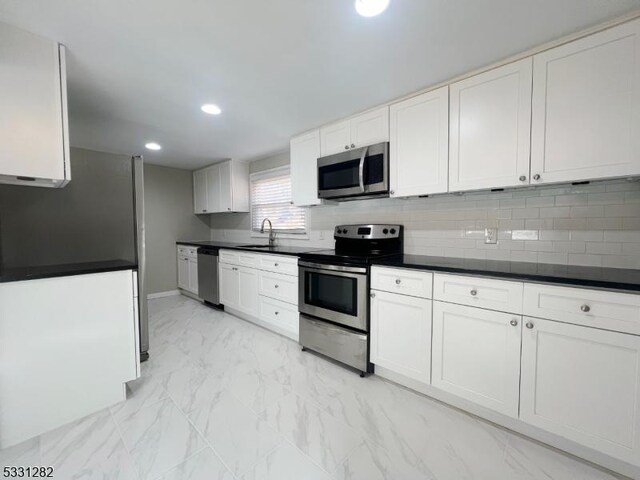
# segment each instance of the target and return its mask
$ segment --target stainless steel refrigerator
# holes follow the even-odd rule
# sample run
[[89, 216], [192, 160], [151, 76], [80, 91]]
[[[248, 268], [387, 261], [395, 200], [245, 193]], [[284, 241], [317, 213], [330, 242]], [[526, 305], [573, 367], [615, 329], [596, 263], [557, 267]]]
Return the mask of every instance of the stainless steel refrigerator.
[[0, 185], [0, 268], [14, 268], [118, 260], [125, 260], [137, 264], [138, 275], [141, 359], [147, 359], [149, 346], [145, 273], [145, 231], [143, 157], [110, 154], [72, 147], [70, 156], [72, 175], [72, 180], [65, 188], [59, 189], [5, 185]]

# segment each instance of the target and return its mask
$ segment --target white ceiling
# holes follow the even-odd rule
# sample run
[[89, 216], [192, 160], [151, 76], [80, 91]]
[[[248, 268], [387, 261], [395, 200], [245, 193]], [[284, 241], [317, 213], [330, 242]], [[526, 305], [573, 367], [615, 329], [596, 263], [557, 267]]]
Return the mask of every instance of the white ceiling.
[[[285, 150], [292, 135], [411, 92], [640, 7], [640, 0], [392, 0], [388, 11], [376, 18], [358, 17], [350, 0], [0, 0], [0, 20], [58, 40], [68, 46], [68, 80], [72, 145], [126, 154], [144, 154], [146, 162], [193, 169], [223, 158], [249, 160]], [[201, 113], [200, 105], [207, 102], [219, 104], [224, 113], [216, 117]], [[164, 146], [161, 152], [144, 151], [143, 144], [153, 140]]]

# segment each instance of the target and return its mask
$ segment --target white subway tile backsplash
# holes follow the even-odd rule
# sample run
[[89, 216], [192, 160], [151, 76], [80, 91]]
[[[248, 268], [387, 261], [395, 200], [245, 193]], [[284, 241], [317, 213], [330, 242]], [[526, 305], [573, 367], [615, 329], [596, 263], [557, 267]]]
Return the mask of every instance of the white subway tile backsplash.
[[[440, 195], [428, 198], [394, 199], [381, 199], [339, 203], [308, 209], [309, 240], [303, 240], [277, 237], [280, 244], [328, 248], [333, 246], [333, 228], [340, 223], [399, 223], [405, 225], [405, 252], [412, 254], [598, 266], [621, 268], [640, 268], [640, 181], [615, 180], [586, 185], [542, 187], [531, 187], [501, 192], [475, 192], [456, 195]], [[249, 236], [249, 214], [211, 215], [212, 238], [225, 241], [256, 242]], [[498, 228], [498, 244], [484, 244], [484, 228]]]

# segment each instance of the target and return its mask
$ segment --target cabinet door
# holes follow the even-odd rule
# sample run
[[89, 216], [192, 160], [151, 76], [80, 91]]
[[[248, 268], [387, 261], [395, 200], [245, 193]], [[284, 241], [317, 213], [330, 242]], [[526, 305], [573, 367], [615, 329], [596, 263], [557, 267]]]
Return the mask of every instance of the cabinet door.
[[525, 317], [522, 344], [522, 376], [520, 418], [531, 424], [623, 460], [638, 465], [640, 456], [640, 337], [631, 335], [529, 317]]
[[385, 106], [376, 110], [355, 117], [350, 120], [350, 137], [351, 141], [350, 148], [359, 148], [378, 143], [389, 141], [389, 107]]
[[181, 254], [178, 258], [178, 286], [180, 289], [189, 290], [189, 262], [187, 257]]
[[219, 181], [218, 185], [219, 191], [219, 205], [218, 212], [227, 212], [232, 211], [233, 200], [232, 179], [232, 173], [231, 162], [229, 161], [219, 164]]
[[347, 120], [320, 128], [321, 156], [326, 156], [341, 152], [349, 149], [351, 144], [351, 139], [350, 122]]
[[209, 208], [208, 203], [208, 174], [207, 169], [193, 172], [194, 208], [194, 214], [207, 213]]
[[239, 306], [240, 291], [239, 276], [239, 267], [220, 263], [219, 266], [220, 303], [226, 306], [237, 309]]
[[415, 196], [447, 192], [448, 183], [449, 101], [448, 85], [441, 88], [390, 106], [390, 180], [392, 197]]
[[640, 173], [640, 102], [640, 19], [619, 26], [544, 52], [534, 57], [533, 111], [531, 165], [532, 183], [548, 183], [636, 175]]
[[528, 184], [530, 158], [532, 58], [526, 59], [497, 68], [450, 85], [450, 160], [449, 191], [458, 191], [505, 187]]
[[321, 202], [317, 195], [318, 188], [317, 167], [317, 160], [320, 156], [320, 130], [313, 131], [291, 139], [290, 144], [290, 159], [291, 177], [292, 197], [294, 205], [299, 206], [319, 205]]
[[426, 384], [430, 383], [432, 300], [423, 299], [379, 291], [372, 291], [371, 306], [371, 333], [370, 356], [371, 362], [375, 364]]
[[260, 308], [259, 303], [258, 270], [244, 267], [238, 267], [239, 296], [238, 297], [238, 308], [246, 313], [258, 317]]
[[206, 171], [207, 199], [207, 209], [208, 213], [221, 212], [220, 190], [221, 180], [220, 169], [220, 165], [214, 165], [207, 168]]
[[509, 416], [518, 418], [520, 370], [521, 316], [471, 307], [435, 301], [433, 311], [433, 345], [432, 384], [441, 389]]
[[198, 264], [196, 259], [190, 258], [188, 260], [188, 273], [189, 277], [188, 282], [188, 289], [197, 296], [198, 292]]
[[[0, 131], [0, 182], [24, 185], [53, 186], [63, 186], [70, 178], [68, 143], [65, 53], [64, 48], [54, 41], [41, 37], [2, 22], [0, 29], [0, 123], [3, 127]], [[34, 180], [20, 180], [15, 177], [27, 177]]]

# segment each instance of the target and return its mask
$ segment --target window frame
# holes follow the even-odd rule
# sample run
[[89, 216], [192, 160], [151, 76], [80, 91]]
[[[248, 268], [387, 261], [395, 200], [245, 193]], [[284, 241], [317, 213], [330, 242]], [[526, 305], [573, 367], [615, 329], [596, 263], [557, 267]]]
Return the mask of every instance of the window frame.
[[[287, 175], [291, 178], [291, 169], [289, 165], [286, 165], [252, 173], [249, 176], [249, 186], [250, 226], [249, 228], [251, 237], [262, 238], [268, 238], [268, 233], [262, 233], [258, 230], [253, 229], [254, 210], [253, 193], [253, 189], [252, 185], [255, 181], [260, 180]], [[308, 239], [308, 210], [302, 207], [297, 207], [303, 211], [304, 217], [304, 230], [300, 232], [293, 232], [289, 230], [285, 230], [274, 228], [273, 230], [279, 238], [304, 239]]]

